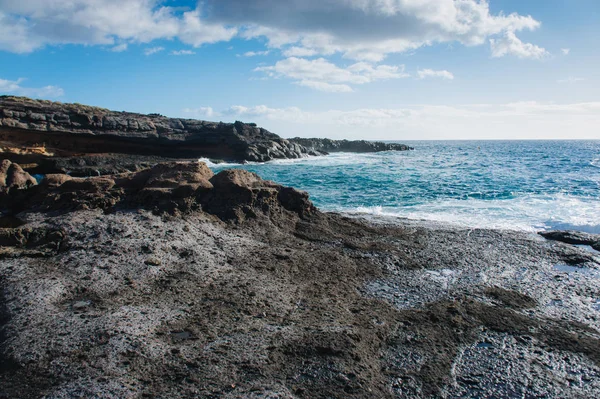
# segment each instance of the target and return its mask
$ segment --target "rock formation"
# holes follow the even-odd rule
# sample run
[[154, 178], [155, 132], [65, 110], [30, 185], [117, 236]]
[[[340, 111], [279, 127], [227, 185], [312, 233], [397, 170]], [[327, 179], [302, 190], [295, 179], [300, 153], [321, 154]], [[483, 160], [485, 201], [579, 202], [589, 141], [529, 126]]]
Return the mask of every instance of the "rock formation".
[[[380, 398], [567, 397], [596, 398], [600, 393], [600, 326], [597, 278], [600, 260], [596, 254], [560, 241], [551, 243], [527, 233], [458, 228], [419, 222], [357, 219], [316, 210], [305, 193], [262, 180], [255, 174], [239, 170], [214, 173], [202, 163], [165, 162], [139, 171], [98, 177], [79, 178], [61, 174], [48, 175], [37, 186], [15, 165], [5, 162], [8, 175], [20, 176], [0, 198], [0, 338], [0, 398], [202, 398], [363, 399]], [[555, 236], [564, 240], [587, 243], [591, 237]], [[574, 266], [564, 272], [555, 266], [566, 262]]]
[[115, 112], [102, 108], [30, 99], [22, 97], [0, 96], [0, 143], [4, 148], [4, 152], [13, 155], [15, 161], [30, 163], [51, 156], [67, 157], [75, 155], [112, 153], [194, 159], [204, 157], [234, 161], [248, 161], [263, 162], [275, 159], [296, 158], [321, 154], [293, 143], [253, 124], [236, 123], [219, 123], [188, 119], [169, 118], [156, 114], [144, 115], [127, 112]]
[[[216, 216], [225, 221], [241, 222], [247, 217], [257, 217], [256, 213], [267, 214], [274, 218], [276, 213], [292, 212], [299, 215], [309, 214], [315, 210], [306, 193], [263, 180], [253, 173], [243, 170], [225, 170], [216, 175], [202, 162], [173, 162], [159, 164], [141, 171], [110, 176], [83, 178], [73, 177], [63, 174], [47, 174], [42, 182], [29, 190], [12, 191], [0, 198], [0, 205], [14, 214], [27, 210], [40, 212], [97, 209], [107, 212], [131, 209], [145, 209], [160, 213], [178, 214], [182, 212], [199, 211]], [[29, 187], [36, 185], [35, 180], [21, 170], [23, 186]], [[18, 165], [12, 164], [12, 169], [19, 170]]]
[[600, 251], [600, 234], [592, 234], [583, 232], [573, 231], [548, 231], [538, 233], [545, 238], [549, 240], [557, 241], [569, 244], [578, 245], [584, 245], [589, 246], [598, 251]]
[[26, 172], [17, 164], [11, 162], [10, 160], [4, 159], [0, 164], [0, 193], [5, 193], [14, 190], [25, 189], [38, 183], [30, 174]]
[[347, 140], [336, 140], [316, 138], [297, 138], [289, 139], [290, 142], [298, 144], [313, 151], [330, 153], [333, 152], [349, 152], [364, 153], [390, 151], [405, 151], [412, 150], [413, 148], [403, 144], [378, 142], [374, 142], [362, 140], [351, 141]]

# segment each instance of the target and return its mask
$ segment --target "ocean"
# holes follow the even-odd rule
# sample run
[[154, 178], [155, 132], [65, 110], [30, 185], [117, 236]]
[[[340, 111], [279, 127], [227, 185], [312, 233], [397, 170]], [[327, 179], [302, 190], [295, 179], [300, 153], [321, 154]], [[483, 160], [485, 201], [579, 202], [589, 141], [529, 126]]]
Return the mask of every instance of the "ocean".
[[369, 215], [440, 221], [471, 228], [493, 228], [530, 231], [561, 229], [571, 229], [600, 234], [600, 141], [402, 141], [416, 149], [408, 152], [386, 152], [366, 154], [337, 153], [324, 157], [274, 161], [263, 164], [208, 164], [215, 172], [227, 168], [242, 168], [256, 173], [265, 179], [307, 191], [315, 205], [323, 210]]

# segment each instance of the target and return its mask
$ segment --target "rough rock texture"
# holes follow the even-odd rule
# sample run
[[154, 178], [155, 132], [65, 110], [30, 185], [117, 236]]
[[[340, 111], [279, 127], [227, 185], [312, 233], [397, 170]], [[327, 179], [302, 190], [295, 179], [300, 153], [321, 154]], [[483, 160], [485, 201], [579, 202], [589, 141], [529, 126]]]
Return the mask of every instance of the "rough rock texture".
[[581, 245], [591, 246], [594, 250], [600, 251], [600, 235], [596, 234], [591, 234], [582, 232], [574, 231], [551, 231], [547, 232], [540, 232], [539, 234], [545, 238], [551, 240], [563, 242], [568, 244]]
[[319, 154], [282, 138], [253, 124], [237, 123], [220, 123], [186, 119], [168, 118], [157, 114], [145, 115], [126, 112], [115, 112], [102, 108], [30, 99], [22, 97], [0, 96], [0, 141], [6, 147], [26, 147], [31, 151], [20, 150], [18, 156], [39, 159], [41, 155], [32, 149], [43, 147], [44, 151], [60, 156], [68, 156], [95, 153], [121, 153], [139, 155], [158, 155], [167, 157], [192, 158], [208, 157], [236, 161], [255, 161], [260, 162], [283, 158], [295, 158]]
[[363, 153], [389, 151], [406, 151], [414, 149], [403, 144], [376, 142], [361, 140], [352, 141], [346, 140], [336, 140], [316, 138], [292, 138], [289, 141], [310, 149], [314, 151], [325, 152], [350, 152]]
[[11, 162], [11, 161], [4, 159], [0, 164], [0, 194], [12, 190], [25, 189], [37, 184], [37, 181], [30, 174], [26, 172], [17, 164]]
[[135, 173], [85, 180], [57, 174], [26, 190], [34, 200], [27, 202], [22, 190], [3, 195], [4, 208], [12, 212], [0, 222], [0, 397], [13, 398], [333, 398], [538, 398], [547, 397], [594, 398], [600, 394], [600, 254], [559, 242], [546, 241], [534, 234], [457, 228], [442, 225], [382, 219], [369, 221], [318, 212], [303, 193], [268, 182], [246, 171], [224, 171], [214, 176], [203, 164], [168, 163]]
[[12, 192], [0, 198], [0, 205], [14, 214], [27, 210], [44, 212], [55, 211], [67, 211], [87, 209], [100, 209], [107, 213], [121, 210], [142, 208], [159, 213], [178, 214], [182, 212], [201, 211], [217, 216], [223, 220], [241, 222], [248, 216], [255, 217], [257, 212], [272, 215], [276, 212], [293, 212], [301, 216], [316, 211], [306, 193], [260, 179], [256, 174], [243, 170], [225, 170], [216, 175], [202, 162], [172, 162], [158, 164], [151, 168], [138, 172], [102, 177], [78, 178], [63, 174], [50, 174], [37, 186], [29, 190]]

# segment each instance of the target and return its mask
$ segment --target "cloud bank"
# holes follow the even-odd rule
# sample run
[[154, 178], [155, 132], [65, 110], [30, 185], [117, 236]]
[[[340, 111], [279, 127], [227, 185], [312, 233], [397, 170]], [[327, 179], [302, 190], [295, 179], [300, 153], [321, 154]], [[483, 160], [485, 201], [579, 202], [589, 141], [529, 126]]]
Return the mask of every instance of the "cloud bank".
[[[356, 139], [365, 138], [366, 133], [372, 139], [392, 140], [443, 139], [450, 137], [457, 139], [556, 139], [563, 138], [566, 131], [573, 132], [572, 138], [597, 139], [596, 127], [600, 122], [600, 102], [561, 104], [525, 101], [502, 104], [483, 104], [452, 106], [436, 105], [418, 105], [399, 108], [364, 108], [346, 111], [342, 110], [308, 111], [297, 107], [275, 108], [262, 105], [250, 107], [241, 105], [233, 106], [221, 112], [216, 112], [211, 109], [212, 115], [223, 120], [241, 120], [255, 122], [285, 137], [300, 136], [306, 137], [311, 136]], [[184, 111], [189, 116], [206, 115], [201, 107], [197, 112], [190, 109]]]
[[235, 37], [265, 39], [268, 47], [281, 49], [287, 57], [327, 56], [338, 53], [344, 57], [358, 61], [381, 62], [389, 53], [399, 53], [438, 43], [461, 43], [467, 46], [481, 45], [490, 40], [493, 55], [497, 57], [511, 54], [524, 58], [541, 58], [547, 51], [533, 44], [522, 43], [515, 33], [520, 31], [537, 29], [541, 23], [532, 17], [516, 14], [492, 14], [487, 1], [471, 0], [203, 0], [194, 8], [171, 7], [168, 0], [0, 0], [0, 50], [22, 53], [30, 52], [50, 45], [71, 44], [116, 46], [125, 43], [147, 43], [161, 39], [176, 39], [183, 43], [196, 47], [209, 43], [228, 41]]

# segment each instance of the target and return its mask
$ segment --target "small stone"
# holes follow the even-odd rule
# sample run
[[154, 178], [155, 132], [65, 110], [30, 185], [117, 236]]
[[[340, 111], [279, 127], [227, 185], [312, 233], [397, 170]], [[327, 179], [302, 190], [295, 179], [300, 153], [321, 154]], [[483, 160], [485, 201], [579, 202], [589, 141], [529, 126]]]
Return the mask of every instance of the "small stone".
[[145, 260], [145, 264], [151, 266], [160, 266], [162, 262], [161, 261], [161, 260], [155, 257], [150, 257]]
[[90, 306], [92, 302], [88, 301], [76, 301], [72, 306], [73, 309], [76, 310], [82, 310]]

